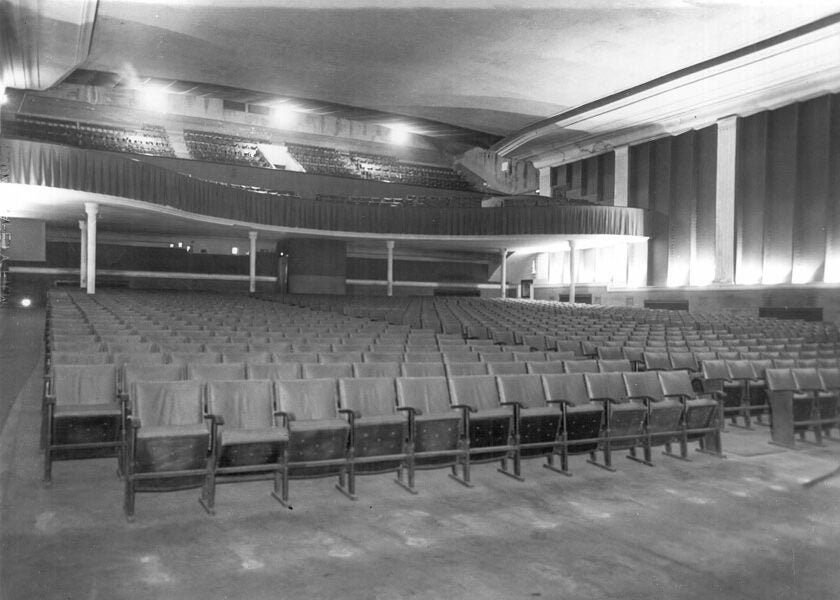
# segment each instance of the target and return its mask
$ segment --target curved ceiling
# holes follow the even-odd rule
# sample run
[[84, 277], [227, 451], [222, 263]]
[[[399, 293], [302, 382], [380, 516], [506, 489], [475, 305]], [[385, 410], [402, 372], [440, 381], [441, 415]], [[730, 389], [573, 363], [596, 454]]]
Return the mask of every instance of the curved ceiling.
[[497, 135], [506, 135], [541, 119], [750, 44], [840, 10], [840, 2], [824, 0], [693, 0], [497, 0], [491, 4], [481, 0], [244, 0], [147, 1], [99, 0], [89, 55], [80, 67], [94, 71], [133, 72], [140, 76], [216, 84], [279, 95], [324, 101], [430, 119]]

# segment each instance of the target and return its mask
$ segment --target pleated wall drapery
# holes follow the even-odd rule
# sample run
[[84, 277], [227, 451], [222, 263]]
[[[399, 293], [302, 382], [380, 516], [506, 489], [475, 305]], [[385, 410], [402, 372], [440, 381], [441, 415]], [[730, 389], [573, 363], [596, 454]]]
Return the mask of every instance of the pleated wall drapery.
[[648, 256], [648, 284], [655, 286], [680, 286], [711, 282], [714, 276], [716, 155], [717, 132], [715, 126], [670, 137], [662, 138], [630, 148], [629, 206], [646, 209], [650, 212]]
[[261, 224], [310, 229], [390, 234], [433, 235], [601, 234], [639, 236], [645, 235], [643, 211], [627, 208], [587, 206], [468, 208], [389, 207], [335, 203], [272, 194], [251, 189], [202, 180], [119, 155], [70, 147], [17, 140], [1, 139], [4, 161], [8, 161], [8, 182], [70, 189], [116, 196], [162, 205], [197, 214]]
[[736, 282], [771, 284], [825, 282], [840, 282], [840, 129], [840, 95], [832, 94], [739, 119], [736, 194]]

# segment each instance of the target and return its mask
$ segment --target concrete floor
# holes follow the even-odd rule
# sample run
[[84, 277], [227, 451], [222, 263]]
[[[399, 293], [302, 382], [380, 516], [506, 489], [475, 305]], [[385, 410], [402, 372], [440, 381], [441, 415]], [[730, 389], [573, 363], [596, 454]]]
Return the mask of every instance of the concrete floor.
[[56, 463], [52, 488], [41, 484], [41, 455], [37, 447], [42, 368], [37, 355], [30, 368], [19, 373], [24, 383], [0, 437], [0, 591], [2, 599], [290, 599], [295, 598], [390, 599], [634, 598], [840, 599], [840, 477], [804, 490], [802, 482], [835, 469], [840, 463], [840, 443], [794, 451], [768, 446], [769, 432], [762, 428], [749, 432], [730, 428], [724, 435], [725, 461], [696, 453], [691, 464], [659, 456], [654, 469], [617, 457], [618, 473], [609, 473], [573, 458], [574, 477], [569, 478], [544, 470], [536, 460], [524, 462], [524, 484], [497, 474], [494, 465], [475, 466], [473, 490], [447, 479], [445, 470], [418, 473], [419, 496], [408, 495], [385, 474], [358, 479], [358, 502], [349, 501], [332, 488], [332, 480], [292, 481], [293, 510], [283, 508], [269, 496], [270, 483], [254, 482], [219, 487], [216, 517], [207, 516], [197, 502], [198, 490], [138, 495], [136, 522], [128, 524], [121, 513], [122, 487], [115, 474], [115, 460], [94, 460]]

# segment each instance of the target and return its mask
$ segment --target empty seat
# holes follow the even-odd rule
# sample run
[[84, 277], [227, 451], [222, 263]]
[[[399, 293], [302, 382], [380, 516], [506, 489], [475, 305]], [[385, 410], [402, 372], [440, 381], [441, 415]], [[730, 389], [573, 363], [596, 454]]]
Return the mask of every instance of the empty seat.
[[[529, 375], [498, 375], [497, 383], [501, 403], [514, 405], [516, 409], [514, 421], [514, 441], [517, 451], [513, 458], [543, 456], [553, 457], [560, 439], [562, 412], [558, 405], [547, 404], [542, 378], [538, 375]], [[514, 466], [514, 474], [521, 475], [515, 461]]]
[[683, 402], [683, 408], [681, 450], [681, 458], [687, 458], [687, 444], [691, 441], [699, 441], [700, 450], [722, 457], [722, 449], [720, 431], [722, 420], [722, 404], [721, 399], [723, 394], [719, 392], [699, 393], [694, 390], [688, 371], [681, 370], [659, 372], [660, 385], [665, 398], [672, 398]]
[[363, 363], [357, 362], [352, 364], [354, 377], [399, 377], [401, 374], [400, 363], [396, 362], [385, 362]]
[[129, 426], [126, 463], [124, 512], [129, 520], [134, 520], [135, 493], [186, 489], [206, 485], [212, 469], [211, 456], [212, 426], [207, 425], [208, 418], [204, 412], [204, 383], [197, 381], [177, 381], [173, 382], [135, 382], [130, 389], [131, 414], [128, 419]]
[[487, 373], [493, 375], [509, 375], [520, 374], [524, 375], [528, 373], [527, 368], [527, 364], [523, 362], [489, 362], [487, 365]]
[[643, 351], [643, 355], [644, 367], [646, 371], [657, 370], [668, 370], [671, 368], [671, 364], [668, 352]]
[[301, 376], [301, 366], [299, 363], [290, 362], [286, 363], [246, 363], [246, 375], [247, 379], [267, 379], [271, 380], [280, 379], [299, 379]]
[[630, 449], [629, 458], [637, 460], [635, 448], [643, 443], [647, 410], [643, 404], [628, 401], [623, 373], [583, 373], [589, 400], [603, 405], [604, 423], [601, 447], [603, 456], [603, 463], [598, 463], [592, 456], [590, 462], [609, 470], [614, 470], [612, 463], [612, 451], [619, 449]]
[[618, 359], [598, 359], [598, 368], [599, 372], [629, 372], [633, 370], [632, 365], [629, 360], [622, 358]]
[[303, 363], [301, 366], [301, 376], [305, 379], [311, 379], [332, 378], [336, 379], [344, 377], [353, 377], [352, 365], [349, 363], [329, 363], [325, 364], [313, 363]]
[[561, 412], [559, 454], [562, 461], [559, 469], [555, 467], [550, 455], [548, 467], [569, 475], [568, 456], [578, 454], [590, 454], [591, 460], [595, 463], [595, 453], [603, 439], [601, 434], [604, 417], [604, 408], [600, 403], [591, 401], [588, 395], [583, 374], [549, 374], [541, 376], [546, 404], [558, 406]]
[[595, 373], [599, 372], [598, 361], [595, 359], [586, 359], [584, 360], [573, 360], [563, 361], [564, 369], [566, 373]]
[[665, 455], [677, 456], [671, 452], [671, 443], [681, 438], [682, 430], [683, 406], [680, 400], [673, 398], [666, 398], [663, 394], [658, 372], [653, 371], [637, 373], [626, 373], [622, 375], [625, 381], [627, 398], [633, 401], [640, 402], [645, 406], [647, 414], [645, 422], [645, 464], [651, 464], [651, 447], [664, 444], [666, 448]]
[[560, 361], [544, 361], [542, 362], [532, 362], [526, 363], [527, 367], [527, 372], [530, 374], [560, 374], [565, 373], [564, 363]]
[[318, 362], [323, 364], [340, 363], [350, 363], [348, 364], [362, 362], [362, 353], [358, 351], [353, 351], [349, 352], [318, 352]]
[[445, 367], [443, 363], [400, 363], [401, 375], [404, 377], [441, 377], [446, 375]]
[[[274, 381], [277, 408], [285, 415], [289, 431], [287, 479], [314, 478], [338, 476], [337, 490], [351, 497], [354, 486], [350, 469], [350, 424], [341, 415], [336, 379], [318, 379], [292, 380]], [[280, 498], [284, 504], [288, 504], [288, 487], [286, 484]]]
[[196, 364], [214, 364], [221, 363], [221, 354], [217, 352], [171, 352], [169, 355], [169, 362], [175, 364], [180, 364], [185, 365], [189, 363]]
[[500, 471], [507, 475], [512, 474], [507, 470], [506, 459], [514, 450], [511, 438], [513, 427], [514, 411], [512, 406], [502, 406], [495, 377], [490, 375], [476, 375], [474, 376], [448, 376], [450, 399], [454, 406], [464, 411], [466, 437], [469, 441], [470, 460], [476, 462], [501, 461]]
[[289, 439], [288, 428], [281, 425], [275, 405], [272, 382], [268, 380], [250, 380], [246, 381], [210, 381], [206, 388], [206, 410], [216, 423], [216, 438], [213, 445], [212, 468], [207, 484], [203, 490], [201, 501], [206, 510], [212, 514], [215, 506], [215, 488], [217, 483], [239, 481], [270, 476], [274, 483], [273, 495], [282, 502], [286, 471], [286, 447]]
[[[414, 470], [448, 467], [452, 467], [452, 477], [463, 483], [469, 484], [469, 450], [466, 440], [462, 440], [462, 414], [451, 406], [448, 384], [445, 377], [401, 377], [396, 379], [397, 399], [398, 406], [408, 410], [409, 424], [408, 478], [406, 484], [408, 488], [414, 489]], [[456, 468], [459, 461], [462, 465], [462, 475], [458, 478]]]
[[466, 363], [446, 363], [445, 368], [446, 376], [448, 377], [474, 375], [487, 375], [487, 363], [481, 362], [468, 362]]
[[123, 424], [126, 410], [124, 401], [119, 398], [117, 392], [117, 367], [113, 365], [52, 365], [50, 384], [43, 401], [42, 426], [45, 442], [44, 481], [51, 482], [53, 461], [116, 456], [118, 460], [118, 468], [122, 468]]
[[219, 364], [187, 363], [187, 378], [202, 381], [237, 380], [246, 379], [246, 373], [245, 364], [241, 363], [223, 363]]
[[338, 380], [340, 407], [350, 412], [351, 440], [352, 455], [351, 466], [355, 473], [379, 473], [391, 471], [401, 471], [405, 466], [407, 456], [405, 443], [408, 437], [408, 416], [397, 411], [396, 388], [394, 378], [342, 378]]
[[263, 364], [272, 362], [272, 357], [271, 352], [264, 351], [230, 352], [226, 351], [222, 353], [222, 363], [242, 363], [246, 364], [255, 363]]

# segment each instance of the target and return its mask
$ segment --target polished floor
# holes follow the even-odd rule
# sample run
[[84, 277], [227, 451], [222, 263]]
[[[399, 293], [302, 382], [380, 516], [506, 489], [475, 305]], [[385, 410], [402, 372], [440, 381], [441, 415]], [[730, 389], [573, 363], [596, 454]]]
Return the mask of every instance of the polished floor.
[[0, 597], [5, 600], [36, 599], [110, 600], [125, 599], [447, 599], [462, 598], [653, 599], [714, 598], [743, 600], [840, 598], [840, 476], [805, 489], [801, 484], [840, 466], [840, 442], [793, 451], [769, 445], [767, 429], [748, 431], [731, 428], [724, 434], [725, 461], [697, 453], [690, 464], [660, 456], [652, 468], [617, 457], [618, 473], [609, 473], [573, 458], [574, 477], [567, 478], [541, 468], [538, 460], [524, 463], [525, 483], [498, 475], [493, 464], [474, 467], [474, 489], [463, 488], [439, 470], [418, 473], [418, 496], [409, 495], [383, 474], [358, 479], [358, 502], [345, 499], [328, 480], [292, 481], [292, 509], [283, 508], [269, 496], [270, 485], [261, 481], [219, 487], [216, 517], [207, 516], [197, 502], [198, 490], [138, 495], [135, 523], [128, 523], [121, 514], [122, 490], [113, 459], [56, 463], [51, 488], [42, 485], [38, 430], [42, 385], [41, 312], [26, 315], [26, 327], [2, 325], [0, 339], [3, 349], [19, 348], [2, 354], [2, 399], [15, 393], [0, 439]]

